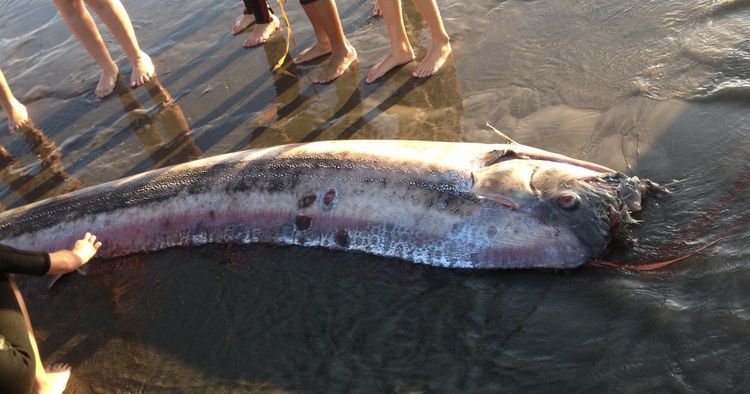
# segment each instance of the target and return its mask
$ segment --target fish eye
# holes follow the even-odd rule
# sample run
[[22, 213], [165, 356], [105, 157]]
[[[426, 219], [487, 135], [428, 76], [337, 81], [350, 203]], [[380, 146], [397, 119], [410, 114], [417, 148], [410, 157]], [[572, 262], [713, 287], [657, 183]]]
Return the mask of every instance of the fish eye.
[[572, 210], [576, 209], [579, 205], [579, 196], [574, 193], [566, 192], [561, 194], [558, 198], [557, 202], [560, 207], [566, 210]]

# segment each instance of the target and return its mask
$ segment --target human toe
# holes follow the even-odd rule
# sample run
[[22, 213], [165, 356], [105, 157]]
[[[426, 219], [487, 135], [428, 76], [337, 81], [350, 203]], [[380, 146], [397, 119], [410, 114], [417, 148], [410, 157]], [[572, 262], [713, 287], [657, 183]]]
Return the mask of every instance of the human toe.
[[69, 371], [72, 369], [71, 365], [66, 363], [56, 363], [46, 366], [45, 368], [45, 372], [50, 373], [62, 372]]

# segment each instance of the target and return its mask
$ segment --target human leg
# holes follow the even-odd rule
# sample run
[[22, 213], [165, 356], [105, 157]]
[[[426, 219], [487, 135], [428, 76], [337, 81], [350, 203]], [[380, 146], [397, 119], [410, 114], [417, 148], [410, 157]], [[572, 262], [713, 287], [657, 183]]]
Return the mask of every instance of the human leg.
[[35, 350], [30, 341], [25, 320], [9, 278], [4, 274], [0, 274], [0, 335], [3, 339], [0, 339], [0, 391], [7, 392], [29, 393], [34, 383], [36, 363], [34, 354]]
[[33, 384], [35, 393], [45, 393], [55, 394], [62, 393], [66, 386], [70, 376], [70, 366], [66, 364], [56, 364], [45, 369], [42, 364], [40, 355], [26, 306], [21, 294], [15, 283], [12, 279], [8, 279], [9, 285], [23, 319], [27, 338], [34, 357], [34, 380]]
[[155, 67], [150, 57], [140, 49], [129, 17], [125, 9], [120, 0], [85, 0], [86, 2], [103, 21], [120, 45], [127, 56], [132, 66], [131, 83], [131, 87], [139, 87], [155, 75]]
[[317, 11], [311, 4], [316, 0], [301, 0], [302, 7], [313, 28], [316, 39], [316, 43], [312, 46], [301, 51], [293, 60], [294, 65], [310, 61], [326, 55], [330, 54], [332, 50], [329, 38], [323, 26], [323, 22]]
[[0, 275], [0, 335], [4, 338], [0, 347], [0, 388], [2, 392], [17, 393], [27, 393], [31, 392], [40, 393], [62, 393], [66, 386], [70, 375], [70, 367], [65, 364], [55, 364], [46, 370], [43, 368], [28, 314], [25, 304], [18, 289], [13, 280], [4, 275]]
[[45, 375], [43, 381], [37, 380], [37, 385], [35, 389], [36, 393], [53, 394], [62, 394], [67, 386], [71, 373], [71, 366], [64, 363], [56, 363], [44, 368]]
[[11, 132], [15, 130], [29, 119], [26, 107], [14, 97], [1, 70], [0, 71], [0, 105], [2, 107], [8, 118], [8, 128]]
[[236, 35], [248, 28], [252, 24], [255, 22], [255, 17], [252, 11], [252, 7], [251, 3], [255, 0], [243, 0], [245, 7], [241, 16], [237, 19], [232, 27], [232, 34]]
[[315, 83], [328, 83], [339, 77], [357, 58], [356, 50], [351, 45], [345, 37], [336, 6], [333, 0], [317, 0], [310, 3], [304, 4], [306, 14], [316, 14], [322, 28], [330, 41], [331, 51], [331, 57], [325, 67], [314, 80]]
[[81, 0], [53, 0], [67, 26], [84, 48], [92, 57], [102, 71], [99, 83], [95, 89], [95, 93], [97, 97], [102, 98], [111, 94], [117, 81], [118, 69], [105, 45], [93, 19]]
[[251, 0], [249, 2], [253, 12], [256, 24], [253, 30], [247, 39], [244, 41], [243, 46], [247, 48], [256, 46], [266, 42], [273, 32], [274, 32], [279, 28], [280, 24], [279, 19], [272, 13], [270, 11], [266, 0]]
[[424, 19], [430, 32], [431, 38], [430, 48], [422, 61], [420, 61], [412, 75], [419, 78], [427, 77], [436, 73], [443, 65], [452, 51], [448, 35], [446, 31], [438, 8], [435, 0], [413, 0], [416, 7]]
[[380, 7], [386, 26], [391, 46], [389, 53], [369, 70], [366, 80], [367, 83], [372, 83], [397, 66], [408, 63], [414, 60], [414, 53], [407, 36], [404, 24], [401, 4], [401, 0], [378, 0], [380, 3]]

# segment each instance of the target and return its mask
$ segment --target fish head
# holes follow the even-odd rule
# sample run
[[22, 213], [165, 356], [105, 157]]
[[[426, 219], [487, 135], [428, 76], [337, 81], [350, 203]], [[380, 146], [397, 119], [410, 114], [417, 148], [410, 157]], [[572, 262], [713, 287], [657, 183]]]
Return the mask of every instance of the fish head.
[[525, 224], [524, 229], [528, 231], [528, 248], [529, 258], [538, 260], [525, 265], [542, 267], [573, 268], [604, 255], [613, 241], [627, 236], [627, 227], [638, 222], [631, 217], [631, 213], [641, 211], [643, 196], [655, 192], [667, 192], [664, 188], [650, 181], [628, 176], [599, 166], [575, 160], [562, 160], [556, 155], [554, 161], [538, 155], [529, 157], [520, 157], [495, 162], [473, 173], [472, 193], [517, 215], [533, 225]]

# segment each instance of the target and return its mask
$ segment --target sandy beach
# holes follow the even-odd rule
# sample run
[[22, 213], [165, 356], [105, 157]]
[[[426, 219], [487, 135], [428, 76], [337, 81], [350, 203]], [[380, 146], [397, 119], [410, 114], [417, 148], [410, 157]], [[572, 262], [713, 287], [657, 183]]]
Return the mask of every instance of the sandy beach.
[[[665, 184], [673, 193], [668, 199], [649, 203], [635, 236], [639, 242], [613, 257], [621, 259], [674, 257], [721, 238], [718, 244], [666, 272], [644, 275], [597, 268], [568, 273], [539, 271], [469, 272], [417, 266], [393, 259], [293, 247], [209, 245], [94, 262], [86, 275], [69, 275], [51, 290], [34, 277], [22, 282], [44, 360], [71, 363], [74, 371], [67, 392], [498, 392], [747, 391], [750, 308], [750, 216], [750, 143], [750, 45], [750, 6], [741, 1], [499, 1], [458, 3], [438, 1], [455, 53], [433, 78], [411, 78], [415, 63], [398, 68], [374, 84], [365, 84], [366, 71], [386, 53], [388, 42], [382, 19], [371, 18], [372, 0], [337, 1], [344, 30], [360, 59], [335, 82], [322, 86], [311, 81], [326, 59], [299, 66], [287, 61], [279, 72], [270, 70], [284, 54], [287, 27], [260, 48], [242, 49], [245, 33], [233, 37], [229, 29], [242, 10], [241, 2], [124, 0], [140, 43], [157, 65], [157, 79], [136, 90], [127, 86], [131, 66], [107, 29], [99, 27], [123, 75], [113, 95], [101, 101], [93, 94], [100, 70], [68, 31], [51, 1], [11, 0], [0, 2], [0, 65], [16, 96], [27, 105], [37, 130], [0, 135], [4, 167], [0, 173], [0, 205], [8, 209], [79, 188], [202, 157], [285, 143], [340, 139], [411, 139], [499, 143], [487, 122], [522, 143], [590, 161]], [[313, 32], [298, 2], [285, 4], [292, 31], [291, 56], [313, 43]], [[412, 2], [404, 2], [405, 22], [418, 58], [424, 56], [430, 36]]]

